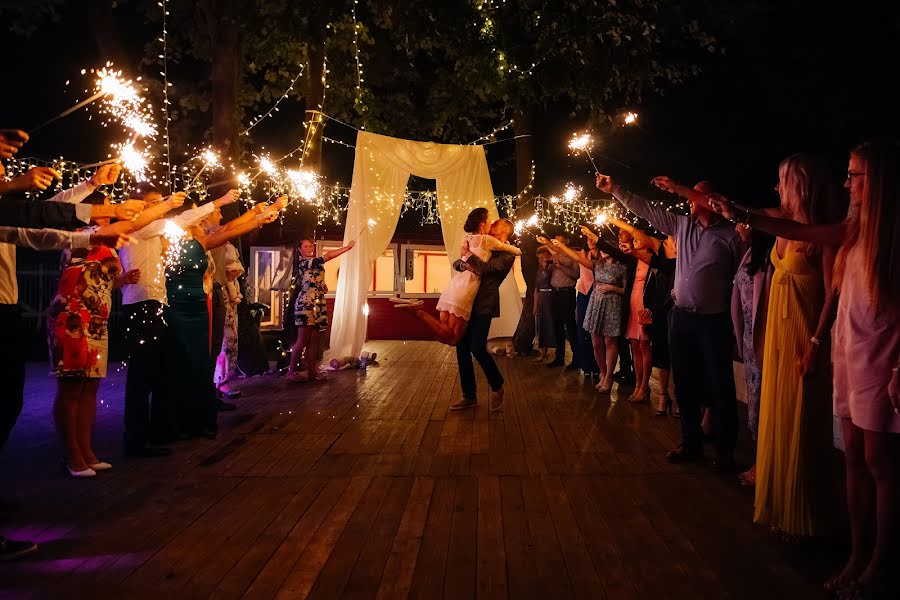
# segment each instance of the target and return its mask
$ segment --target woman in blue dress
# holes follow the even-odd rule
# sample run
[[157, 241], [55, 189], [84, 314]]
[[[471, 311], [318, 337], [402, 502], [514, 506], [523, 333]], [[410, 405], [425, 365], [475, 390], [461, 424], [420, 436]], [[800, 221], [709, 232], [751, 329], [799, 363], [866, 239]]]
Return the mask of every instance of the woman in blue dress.
[[555, 238], [550, 243], [583, 266], [593, 269], [594, 281], [584, 320], [584, 329], [591, 334], [595, 358], [601, 372], [601, 379], [596, 387], [602, 393], [610, 392], [612, 383], [612, 375], [618, 355], [618, 339], [622, 330], [622, 297], [625, 291], [627, 267], [596, 248], [592, 249], [589, 258], [576, 252]]

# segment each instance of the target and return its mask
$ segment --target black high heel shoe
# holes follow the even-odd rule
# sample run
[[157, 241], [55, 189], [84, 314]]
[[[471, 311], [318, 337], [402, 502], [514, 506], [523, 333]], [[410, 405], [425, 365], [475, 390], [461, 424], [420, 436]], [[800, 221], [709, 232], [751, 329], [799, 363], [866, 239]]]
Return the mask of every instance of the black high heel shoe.
[[672, 406], [672, 399], [667, 394], [664, 398], [664, 409], [656, 409], [656, 416], [666, 416], [671, 414]]

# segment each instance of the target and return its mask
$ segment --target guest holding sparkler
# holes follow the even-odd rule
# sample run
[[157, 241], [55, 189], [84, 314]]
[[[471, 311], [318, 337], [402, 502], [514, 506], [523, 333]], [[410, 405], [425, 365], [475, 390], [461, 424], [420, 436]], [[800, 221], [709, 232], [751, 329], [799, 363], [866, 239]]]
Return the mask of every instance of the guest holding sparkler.
[[[57, 380], [57, 393], [54, 405], [54, 423], [64, 447], [64, 466], [69, 475], [76, 478], [93, 477], [100, 471], [110, 469], [111, 465], [98, 459], [92, 448], [91, 442], [99, 380], [106, 375], [108, 338], [107, 325], [111, 303], [111, 289], [138, 280], [135, 272], [123, 273], [116, 251], [103, 247], [90, 247], [85, 249], [64, 252], [59, 289], [48, 310], [48, 332], [51, 360]], [[182, 198], [173, 198], [142, 212], [135, 220], [101, 224], [97, 233], [130, 233], [145, 226], [181, 204]], [[87, 202], [108, 203], [108, 197], [95, 196], [87, 198]]]
[[[676, 237], [678, 250], [674, 291], [675, 306], [671, 312], [669, 337], [677, 396], [681, 413], [682, 445], [666, 454], [670, 462], [694, 461], [703, 457], [700, 398], [707, 398], [714, 407], [717, 452], [714, 469], [731, 471], [734, 467], [733, 455], [737, 433], [737, 409], [732, 364], [732, 330], [730, 314], [731, 286], [733, 276], [744, 253], [743, 245], [733, 227], [702, 203], [691, 202], [691, 216], [675, 215], [616, 185], [609, 175], [597, 174], [597, 188], [604, 192], [610, 193], [628, 209], [645, 219], [662, 232]], [[697, 185], [698, 191], [712, 191], [706, 182]]]
[[833, 324], [832, 358], [834, 414], [841, 418], [846, 465], [846, 484], [851, 533], [851, 554], [843, 570], [825, 583], [826, 588], [844, 598], [897, 597], [897, 580], [893, 567], [897, 554], [897, 530], [900, 519], [900, 365], [900, 161], [900, 143], [880, 140], [863, 144], [851, 152], [845, 186], [850, 192], [850, 210], [845, 221], [838, 224], [814, 224], [756, 214], [739, 208], [721, 197], [710, 197], [713, 206], [722, 216], [787, 239], [823, 246], [838, 247], [832, 280], [818, 324], [806, 346], [805, 354], [798, 366], [805, 373], [816, 370], [817, 357]]
[[[162, 404], [164, 373], [162, 368], [167, 332], [165, 310], [168, 305], [165, 280], [163, 247], [167, 238], [180, 237], [184, 231], [221, 207], [235, 202], [239, 195], [236, 189], [231, 191], [212, 202], [184, 211], [171, 219], [156, 221], [134, 233], [137, 242], [119, 252], [124, 271], [136, 273], [136, 279], [122, 287], [123, 307], [126, 318], [126, 344], [128, 352], [128, 367], [126, 379], [124, 420], [125, 424], [124, 443], [126, 456], [134, 457], [156, 457], [171, 454], [169, 449], [150, 444], [151, 420], [161, 418], [156, 412], [156, 403]], [[164, 200], [161, 192], [152, 184], [138, 185], [137, 194], [151, 208]], [[172, 196], [184, 199], [186, 194], [179, 192]]]
[[217, 436], [217, 408], [210, 351], [210, 317], [204, 285], [204, 276], [209, 265], [207, 252], [224, 244], [234, 238], [275, 220], [287, 203], [286, 197], [281, 197], [271, 205], [260, 204], [214, 232], [207, 234], [200, 225], [192, 225], [186, 232], [184, 239], [174, 239], [165, 250], [167, 257], [166, 286], [169, 309], [165, 314], [168, 327], [163, 362], [163, 371], [167, 374], [162, 406], [155, 401], [151, 430], [154, 441], [166, 442], [191, 436], [198, 436], [213, 439]]
[[551, 244], [557, 249], [580, 264], [593, 270], [594, 284], [586, 311], [584, 329], [591, 333], [594, 354], [601, 373], [601, 379], [596, 387], [602, 393], [608, 393], [612, 386], [612, 375], [618, 352], [618, 338], [621, 333], [622, 323], [622, 296], [625, 291], [626, 266], [594, 247], [590, 257], [581, 256], [558, 239], [548, 240], [539, 236], [539, 242]]
[[[297, 278], [298, 292], [296, 298], [294, 312], [297, 331], [297, 339], [291, 348], [290, 363], [287, 374], [288, 379], [295, 382], [302, 381], [315, 382], [323, 379], [318, 373], [319, 336], [328, 326], [327, 308], [325, 297], [324, 264], [353, 249], [355, 241], [351, 240], [346, 246], [327, 252], [320, 257], [316, 257], [316, 247], [313, 239], [307, 238], [300, 242], [300, 255], [297, 265], [299, 272]], [[305, 351], [306, 373], [300, 372], [300, 361]]]

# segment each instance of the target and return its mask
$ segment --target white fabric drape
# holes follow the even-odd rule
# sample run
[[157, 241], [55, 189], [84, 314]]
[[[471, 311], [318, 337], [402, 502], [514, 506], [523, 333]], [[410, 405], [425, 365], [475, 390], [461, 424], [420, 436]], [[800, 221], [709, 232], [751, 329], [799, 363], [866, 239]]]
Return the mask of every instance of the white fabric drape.
[[[436, 180], [437, 198], [444, 242], [451, 262], [456, 259], [464, 237], [463, 224], [470, 211], [478, 206], [487, 208], [492, 220], [498, 216], [483, 146], [451, 145], [403, 140], [361, 131], [357, 136], [354, 166], [344, 238], [344, 244], [357, 238], [355, 249], [343, 255], [338, 280], [330, 344], [332, 356], [357, 356], [361, 351], [366, 335], [366, 317], [363, 313], [368, 288], [372, 280], [374, 260], [385, 251], [395, 231], [410, 174]], [[521, 301], [514, 278], [510, 274], [501, 287], [501, 317], [494, 320], [489, 337], [512, 337], [519, 319]], [[375, 222], [366, 228], [371, 218]]]

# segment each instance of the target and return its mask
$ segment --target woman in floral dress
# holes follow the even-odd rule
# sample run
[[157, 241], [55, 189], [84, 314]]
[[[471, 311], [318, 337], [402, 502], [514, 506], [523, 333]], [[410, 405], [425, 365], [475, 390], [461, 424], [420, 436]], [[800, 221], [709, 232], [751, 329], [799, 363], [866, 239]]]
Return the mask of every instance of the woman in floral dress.
[[[586, 267], [593, 268], [594, 284], [587, 308], [584, 323], [584, 329], [591, 334], [595, 358], [601, 372], [601, 380], [596, 387], [602, 393], [610, 392], [612, 383], [612, 374], [618, 355], [618, 338], [622, 329], [622, 299], [625, 289], [627, 267], [596, 248], [592, 249], [590, 257], [586, 257], [574, 251], [558, 240], [549, 240], [553, 245], [570, 257]], [[596, 240], [598, 235], [591, 233], [591, 237]]]
[[[106, 376], [108, 353], [108, 334], [107, 325], [110, 312], [112, 288], [139, 281], [140, 273], [134, 270], [123, 275], [118, 256], [113, 249], [95, 246], [84, 249], [67, 250], [63, 253], [58, 291], [48, 310], [48, 337], [53, 374], [57, 377], [57, 392], [53, 408], [54, 424], [63, 445], [65, 467], [70, 477], [94, 477], [98, 471], [111, 469], [111, 465], [98, 459], [92, 448], [91, 438], [96, 412], [96, 400], [100, 379]], [[135, 220], [114, 223], [99, 222], [95, 232], [127, 234], [145, 226], [183, 203], [183, 196], [176, 196], [142, 212]], [[101, 196], [88, 197], [84, 202], [96, 204], [108, 203], [108, 199]]]
[[[299, 290], [295, 304], [295, 321], [298, 331], [297, 339], [291, 350], [291, 360], [287, 375], [291, 381], [314, 381], [321, 380], [318, 370], [319, 335], [327, 328], [328, 322], [325, 296], [326, 292], [324, 264], [352, 249], [355, 245], [355, 241], [351, 241], [344, 247], [327, 252], [321, 257], [315, 257], [315, 242], [311, 239], [303, 239], [300, 245], [300, 257], [298, 261], [298, 274], [296, 279]], [[299, 363], [305, 349], [306, 355], [306, 373], [299, 372]]]

